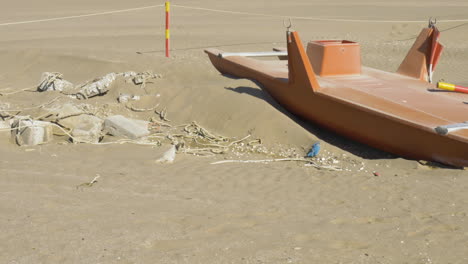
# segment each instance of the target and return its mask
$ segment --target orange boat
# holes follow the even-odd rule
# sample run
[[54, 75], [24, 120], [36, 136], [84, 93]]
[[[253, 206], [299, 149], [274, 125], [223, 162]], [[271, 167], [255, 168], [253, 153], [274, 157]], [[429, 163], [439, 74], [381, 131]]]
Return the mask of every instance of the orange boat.
[[[468, 100], [468, 95], [449, 92], [434, 92], [435, 86], [429, 82], [443, 48], [438, 41], [440, 33], [433, 24], [423, 29], [395, 74], [362, 66], [360, 60], [360, 47], [358, 43], [344, 40], [332, 40], [312, 41], [304, 48], [297, 32], [287, 31], [287, 50], [259, 53], [226, 53], [216, 49], [205, 50], [214, 66], [222, 73], [237, 77], [255, 80], [283, 106], [293, 113], [347, 137], [382, 150], [411, 159], [434, 161], [458, 167], [468, 166], [468, 105], [463, 103]], [[250, 56], [277, 56], [284, 59], [266, 60], [254, 59]]]

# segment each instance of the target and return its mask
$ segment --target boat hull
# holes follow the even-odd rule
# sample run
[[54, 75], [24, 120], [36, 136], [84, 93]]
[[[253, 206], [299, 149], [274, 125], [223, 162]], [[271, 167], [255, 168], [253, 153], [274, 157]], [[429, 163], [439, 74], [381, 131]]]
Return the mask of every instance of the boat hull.
[[[303, 118], [344, 136], [379, 149], [410, 159], [423, 160], [429, 160], [459, 167], [468, 166], [468, 130], [443, 136], [436, 133], [430, 124], [436, 124], [442, 120], [422, 112], [418, 112], [411, 108], [400, 104], [393, 103], [381, 98], [357, 91], [351, 95], [359, 100], [363, 97], [369, 105], [359, 104], [346, 98], [333, 95], [333, 88], [325, 87], [315, 91], [299, 82], [294, 82], [289, 72], [289, 78], [279, 78], [270, 72], [283, 70], [280, 66], [274, 67], [270, 71], [259, 68], [250, 60], [239, 57], [222, 58], [219, 54], [221, 51], [211, 49], [206, 51], [212, 63], [220, 73], [254, 80], [276, 100], [289, 111]], [[373, 109], [370, 105], [383, 106], [390, 108], [395, 113], [402, 113], [407, 116], [400, 116], [390, 113]], [[455, 119], [468, 118], [465, 114], [458, 113]], [[418, 80], [402, 79], [410, 82]], [[291, 65], [286, 66], [291, 72]]]

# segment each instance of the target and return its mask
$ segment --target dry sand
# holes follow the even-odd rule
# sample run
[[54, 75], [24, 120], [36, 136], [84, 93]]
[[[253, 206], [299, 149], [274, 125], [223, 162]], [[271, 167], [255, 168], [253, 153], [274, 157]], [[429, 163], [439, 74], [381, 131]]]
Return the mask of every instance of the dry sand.
[[[214, 69], [203, 52], [204, 47], [217, 47], [231, 51], [260, 51], [283, 45], [284, 31], [282, 18], [223, 13], [174, 7], [172, 11], [172, 59], [164, 58], [164, 12], [162, 8], [74, 19], [7, 26], [0, 26], [0, 88], [19, 89], [36, 85], [43, 71], [61, 71], [67, 80], [78, 83], [112, 72], [153, 70], [164, 77], [147, 86], [150, 93], [160, 93], [160, 103], [167, 108], [169, 118], [177, 124], [195, 121], [218, 134], [240, 138], [250, 133], [271, 149], [294, 148], [302, 155], [317, 139], [322, 142], [322, 156], [335, 158], [344, 171], [319, 170], [294, 162], [262, 164], [231, 164], [209, 165], [214, 161], [235, 157], [231, 154], [205, 158], [179, 154], [174, 164], [154, 164], [166, 146], [158, 148], [132, 145], [111, 145], [63, 144], [63, 140], [36, 147], [17, 147], [0, 134], [0, 263], [468, 263], [468, 172], [464, 170], [423, 166], [416, 161], [402, 159], [342, 138], [291, 116], [251, 81], [224, 78]], [[443, 19], [468, 19], [468, 3], [463, 0], [439, 1], [416, 0], [402, 1], [247, 1], [207, 1], [173, 1], [177, 5], [276, 15], [338, 18], [342, 19], [427, 20], [429, 16], [437, 16], [446, 49], [434, 78], [468, 85], [468, 22], [443, 23]], [[363, 64], [388, 71], [395, 70], [414, 40], [415, 36], [426, 23], [377, 23], [329, 22], [294, 19], [293, 28], [299, 31], [303, 39], [342, 38], [361, 42]], [[159, 4], [148, 0], [125, 1], [121, 0], [27, 0], [4, 3], [0, 12], [0, 23], [77, 15]], [[46, 103], [58, 93], [25, 93], [0, 97], [0, 102], [23, 108]], [[132, 117], [150, 118], [115, 106], [117, 90], [133, 89], [120, 82], [107, 96], [87, 100], [89, 104]], [[99, 173], [100, 179], [91, 187], [75, 187], [93, 179]], [[271, 158], [264, 155], [246, 155], [245, 158]]]

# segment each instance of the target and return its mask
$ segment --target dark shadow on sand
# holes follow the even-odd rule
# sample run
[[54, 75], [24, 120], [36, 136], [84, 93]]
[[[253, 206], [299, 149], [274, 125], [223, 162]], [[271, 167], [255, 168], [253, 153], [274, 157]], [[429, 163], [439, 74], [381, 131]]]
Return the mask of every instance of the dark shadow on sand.
[[[253, 87], [240, 86], [235, 88], [227, 87], [224, 89], [243, 94], [247, 94], [263, 100], [267, 102], [279, 111], [287, 116], [321, 140], [351, 153], [357, 156], [367, 159], [391, 159], [398, 158], [398, 156], [382, 151], [339, 135], [327, 129], [321, 127], [311, 122], [305, 120], [289, 112], [271, 97], [267, 92], [262, 89], [253, 88]], [[254, 81], [259, 87], [263, 87], [260, 84]], [[224, 75], [225, 77], [233, 78], [232, 76]], [[309, 144], [312, 145], [314, 141]]]

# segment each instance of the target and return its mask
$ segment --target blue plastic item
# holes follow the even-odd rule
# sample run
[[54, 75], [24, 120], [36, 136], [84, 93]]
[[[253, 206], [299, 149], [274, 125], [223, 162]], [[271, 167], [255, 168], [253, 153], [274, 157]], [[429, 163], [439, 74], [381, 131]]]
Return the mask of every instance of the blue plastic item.
[[313, 157], [317, 156], [320, 150], [320, 142], [317, 142], [313, 144], [311, 149], [310, 150], [307, 154], [307, 157]]

